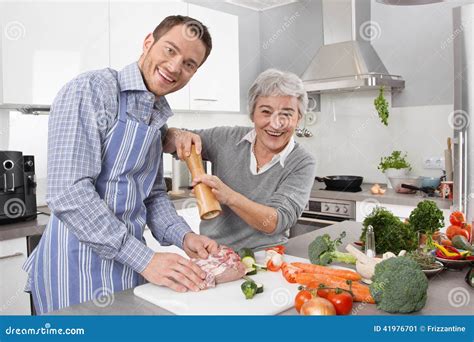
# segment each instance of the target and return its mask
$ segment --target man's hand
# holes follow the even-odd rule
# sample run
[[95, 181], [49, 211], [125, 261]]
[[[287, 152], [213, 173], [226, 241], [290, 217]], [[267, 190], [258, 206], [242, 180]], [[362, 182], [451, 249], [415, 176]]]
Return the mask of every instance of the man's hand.
[[179, 255], [174, 253], [155, 253], [151, 261], [141, 274], [145, 279], [154, 284], [168, 287], [178, 292], [186, 292], [187, 290], [198, 291], [206, 286], [203, 281], [206, 275], [204, 271], [194, 263]]
[[168, 128], [163, 149], [164, 153], [172, 153], [176, 152], [179, 158], [179, 159], [183, 160], [190, 156], [191, 151], [191, 147], [194, 143], [196, 150], [197, 154], [200, 154], [202, 149], [202, 145], [200, 136], [191, 132], [174, 128]]
[[207, 259], [209, 254], [216, 254], [218, 251], [218, 246], [217, 242], [203, 235], [199, 235], [192, 232], [185, 234], [183, 245], [184, 250], [189, 257], [194, 258]]
[[231, 206], [236, 200], [239, 194], [233, 190], [223, 182], [217, 176], [205, 174], [203, 174], [193, 179], [192, 185], [193, 187], [197, 184], [201, 183], [205, 184], [209, 186], [219, 202], [225, 205]]

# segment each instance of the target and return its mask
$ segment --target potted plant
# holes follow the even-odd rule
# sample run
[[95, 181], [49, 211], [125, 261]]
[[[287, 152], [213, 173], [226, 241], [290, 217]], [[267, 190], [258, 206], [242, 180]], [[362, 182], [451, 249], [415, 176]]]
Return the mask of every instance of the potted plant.
[[411, 165], [407, 160], [407, 153], [402, 155], [402, 152], [395, 150], [388, 156], [382, 157], [380, 162], [377, 168], [382, 171], [386, 175], [387, 179], [387, 186], [391, 189], [391, 185], [389, 179], [391, 177], [402, 177], [407, 175], [411, 169]]
[[444, 226], [444, 217], [442, 211], [437, 206], [435, 202], [430, 200], [425, 200], [418, 203], [417, 207], [411, 212], [408, 220], [409, 224], [413, 231], [417, 233], [419, 237], [419, 241], [420, 245], [424, 245], [426, 250], [434, 248], [433, 242], [435, 242], [439, 237], [439, 229]]

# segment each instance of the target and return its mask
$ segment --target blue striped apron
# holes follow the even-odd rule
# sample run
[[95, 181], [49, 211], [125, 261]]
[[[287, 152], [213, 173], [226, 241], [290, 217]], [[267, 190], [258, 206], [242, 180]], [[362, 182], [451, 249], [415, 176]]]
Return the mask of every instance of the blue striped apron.
[[[113, 260], [102, 259], [87, 245], [78, 241], [75, 235], [71, 233], [65, 224], [52, 214], [47, 227], [37, 247], [25, 264], [24, 269], [30, 274], [26, 290], [31, 291], [36, 311], [41, 314], [83, 302], [102, 298], [114, 292], [131, 288], [143, 283], [144, 279], [129, 267]], [[119, 219], [126, 225], [129, 234], [144, 242], [143, 233], [146, 222], [146, 210], [144, 201], [151, 191], [157, 174], [161, 156], [161, 133], [159, 129], [127, 118], [127, 96], [125, 92], [120, 92], [119, 111], [119, 119], [103, 145], [101, 172], [95, 183], [97, 192]]]

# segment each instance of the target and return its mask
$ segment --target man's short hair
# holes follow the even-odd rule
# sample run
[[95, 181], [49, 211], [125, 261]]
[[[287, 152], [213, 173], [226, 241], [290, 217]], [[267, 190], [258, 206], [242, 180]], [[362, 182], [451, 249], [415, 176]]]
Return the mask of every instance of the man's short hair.
[[176, 15], [166, 17], [158, 26], [157, 26], [153, 32], [154, 41], [157, 41], [171, 29], [175, 26], [179, 25], [183, 25], [183, 34], [187, 40], [194, 40], [198, 39], [202, 41], [206, 49], [205, 55], [201, 65], [205, 62], [209, 55], [212, 49], [212, 39], [207, 27], [197, 20], [188, 16]]

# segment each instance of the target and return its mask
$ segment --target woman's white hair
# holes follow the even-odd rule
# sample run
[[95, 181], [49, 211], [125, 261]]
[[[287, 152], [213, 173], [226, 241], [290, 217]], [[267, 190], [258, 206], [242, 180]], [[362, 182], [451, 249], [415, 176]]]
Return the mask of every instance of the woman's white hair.
[[258, 97], [263, 96], [263, 97], [272, 96], [292, 96], [297, 98], [299, 114], [301, 116], [305, 114], [308, 106], [308, 96], [302, 81], [295, 73], [285, 72], [275, 69], [267, 69], [258, 76], [250, 88], [248, 95], [248, 111], [252, 119]]

